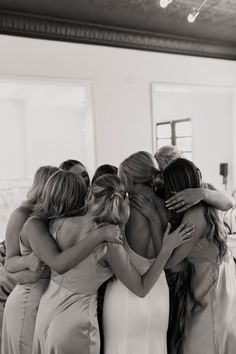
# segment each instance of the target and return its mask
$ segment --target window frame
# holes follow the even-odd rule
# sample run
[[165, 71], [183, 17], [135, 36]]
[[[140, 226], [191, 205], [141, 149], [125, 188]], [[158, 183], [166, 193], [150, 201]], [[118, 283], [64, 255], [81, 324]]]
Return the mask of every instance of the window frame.
[[[183, 153], [191, 153], [191, 155], [193, 151], [192, 148], [192, 134], [190, 135], [180, 136], [176, 136], [176, 125], [179, 123], [185, 122], [189, 122], [192, 123], [192, 122], [191, 118], [183, 118], [185, 119], [180, 119], [167, 121], [161, 122], [156, 123], [156, 149], [159, 149], [158, 144], [158, 140], [167, 139], [169, 138], [171, 141], [171, 145], [176, 146], [176, 142], [178, 138], [191, 138], [191, 151], [189, 150], [183, 151]], [[158, 126], [165, 125], [166, 125], [169, 124], [171, 129], [171, 136], [169, 137], [163, 138], [159, 138], [157, 132]]]

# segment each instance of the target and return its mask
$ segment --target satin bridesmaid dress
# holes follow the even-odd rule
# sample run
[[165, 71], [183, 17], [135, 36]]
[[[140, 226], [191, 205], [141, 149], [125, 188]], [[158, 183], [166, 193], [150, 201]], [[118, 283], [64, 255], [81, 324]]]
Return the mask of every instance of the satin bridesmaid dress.
[[[41, 279], [37, 282], [32, 284], [29, 283], [24, 285], [16, 285], [15, 287], [8, 297], [6, 303], [4, 312], [2, 334], [2, 354], [32, 354], [32, 350], [34, 331], [36, 317], [40, 300], [43, 293], [48, 285], [50, 273], [49, 269], [46, 267]], [[22, 256], [27, 255], [33, 251], [23, 244], [20, 237], [20, 250]]]
[[185, 331], [183, 341], [183, 354], [197, 354], [201, 353], [214, 354], [236, 354], [236, 271], [235, 262], [229, 250], [226, 260], [220, 263], [218, 256], [218, 249], [214, 243], [206, 238], [203, 238], [198, 240], [195, 246], [187, 257], [192, 267], [192, 277], [191, 284], [187, 298], [187, 306], [190, 310], [185, 323]]
[[[140, 298], [134, 294], [117, 279], [110, 283], [105, 292], [103, 319], [104, 332], [105, 354], [167, 354], [167, 334], [169, 311], [169, 290], [164, 271], [152, 289], [144, 298]], [[148, 259], [141, 256], [134, 252], [129, 246], [125, 239], [125, 248], [129, 255], [131, 262], [139, 272], [141, 276], [148, 270], [154, 261], [154, 259]]]
[[[97, 293], [99, 286], [112, 276], [112, 272], [109, 267], [105, 267], [99, 263], [106, 252], [106, 244], [101, 244], [86, 258], [73, 268], [62, 275], [60, 275], [52, 271], [50, 283], [41, 300], [38, 312], [35, 330], [33, 354], [99, 354], [100, 348], [100, 340], [97, 316]], [[82, 226], [82, 231], [77, 233], [74, 242], [78, 242], [87, 236], [87, 232], [91, 229], [91, 216], [87, 215], [82, 217], [65, 219], [64, 223], [72, 223], [79, 219]], [[65, 230], [58, 235], [56, 231], [53, 236], [61, 249], [68, 248], [66, 226], [62, 224]]]

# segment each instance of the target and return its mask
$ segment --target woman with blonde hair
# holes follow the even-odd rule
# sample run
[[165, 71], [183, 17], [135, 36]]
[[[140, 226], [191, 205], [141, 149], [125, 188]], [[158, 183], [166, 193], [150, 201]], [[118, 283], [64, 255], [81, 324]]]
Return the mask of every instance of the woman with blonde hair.
[[[23, 226], [33, 211], [36, 204], [40, 199], [46, 182], [51, 175], [59, 169], [53, 166], [42, 166], [36, 170], [32, 186], [27, 194], [27, 199], [11, 213], [6, 230], [6, 252], [5, 265], [0, 269], [2, 282], [1, 287], [1, 292], [4, 296], [4, 303], [2, 299], [1, 303], [5, 305], [7, 298], [16, 285], [17, 284], [23, 284], [36, 282], [40, 279], [42, 271], [41, 272], [42, 263], [39, 258], [32, 253], [25, 256], [22, 256], [19, 243], [19, 237]], [[17, 320], [19, 313], [24, 305], [19, 303], [18, 311], [15, 316]], [[22, 287], [22, 297], [27, 297], [28, 293], [25, 288]], [[24, 331], [22, 331], [22, 337], [24, 337]], [[1, 323], [3, 319], [3, 315], [1, 319]]]
[[[107, 289], [104, 302], [104, 337], [109, 343], [109, 350], [106, 348], [105, 354], [150, 354], [154, 353], [163, 354], [167, 353], [166, 341], [169, 313], [169, 291], [163, 267], [159, 274], [159, 278], [151, 290], [145, 298], [140, 299], [129, 291], [119, 280], [114, 280]], [[168, 222], [167, 215], [164, 203], [155, 193], [155, 188], [160, 184], [160, 172], [158, 169], [156, 161], [152, 155], [145, 151], [141, 151], [133, 154], [123, 161], [119, 167], [119, 175], [127, 191], [130, 195], [131, 204], [129, 220], [125, 228], [126, 239], [125, 248], [133, 264], [141, 275], [150, 269], [154, 259], [159, 256], [163, 243], [163, 234]], [[148, 213], [145, 211], [148, 201], [152, 201], [152, 212]], [[138, 205], [141, 197], [146, 198], [141, 211]]]
[[[34, 354], [48, 354], [52, 353], [63, 354], [98, 354], [100, 344], [97, 317], [97, 291], [100, 285], [114, 274], [135, 294], [140, 297], [144, 297], [151, 289], [157, 280], [167, 260], [175, 247], [188, 241], [194, 228], [183, 225], [173, 234], [166, 232], [158, 258], [152, 260], [152, 265], [148, 271], [144, 271], [142, 277], [133, 266], [122, 244], [108, 242], [100, 245], [86, 258], [62, 276], [52, 271], [50, 283], [41, 300], [36, 322], [33, 351]], [[97, 179], [92, 186], [91, 193], [90, 210], [87, 214], [80, 217], [81, 230], [75, 234], [67, 226], [71, 224], [73, 217], [50, 222], [50, 229], [54, 238], [62, 250], [66, 251], [71, 244], [90, 238], [89, 230], [98, 230], [105, 225], [118, 225], [122, 231], [129, 217], [129, 202], [127, 194], [119, 178], [113, 175], [104, 175]], [[65, 199], [62, 194], [67, 195], [70, 187], [72, 195], [77, 196], [78, 185], [64, 185], [64, 194], [58, 186], [62, 173], [57, 173], [50, 179], [45, 187], [45, 197], [42, 204], [42, 212], [49, 217], [53, 205], [55, 216], [61, 209], [67, 214], [72, 207], [69, 199]], [[110, 347], [109, 341], [106, 345], [106, 352], [110, 354], [117, 353], [117, 347]], [[118, 351], [124, 353], [122, 347]]]
[[[166, 353], [166, 339], [169, 317], [169, 290], [166, 279], [165, 272], [162, 271], [158, 280], [155, 285], [145, 299], [139, 299], [132, 294], [128, 289], [123, 286], [119, 280], [115, 280], [107, 289], [104, 302], [104, 310], [105, 338], [112, 338], [112, 343], [109, 349], [113, 347], [121, 349], [115, 353], [129, 354], [136, 353], [148, 354], [157, 353]], [[168, 221], [168, 217], [164, 202], [155, 192], [163, 182], [157, 163], [153, 156], [144, 150], [133, 154], [123, 161], [119, 168], [119, 175], [124, 184], [126, 189], [130, 194], [131, 206], [129, 219], [125, 229], [126, 239], [125, 247], [130, 257], [132, 262], [141, 274], [151, 266], [153, 258], [159, 255], [163, 240], [163, 233]], [[151, 201], [152, 208], [152, 212], [146, 210], [148, 200]], [[122, 310], [124, 306], [126, 309], [124, 319]], [[122, 326], [115, 326], [116, 323], [122, 323]], [[119, 294], [119, 302], [117, 299], [117, 294]]]
[[[46, 166], [42, 166], [38, 168], [34, 176], [33, 183], [31, 188], [27, 194], [27, 199], [23, 202], [21, 206], [14, 210], [9, 219], [8, 224], [6, 230], [6, 266], [9, 272], [13, 273], [17, 278], [17, 272], [24, 270], [25, 272], [20, 274], [25, 274], [25, 280], [26, 282], [34, 279], [36, 270], [40, 270], [41, 261], [31, 253], [27, 256], [23, 257], [22, 258], [20, 250], [19, 239], [20, 233], [24, 224], [33, 212], [36, 205], [41, 199], [44, 187], [49, 177], [59, 169], [53, 166], [48, 165]], [[32, 273], [29, 273], [31, 269]]]
[[171, 162], [178, 158], [183, 157], [183, 153], [181, 152], [177, 146], [171, 145], [167, 145], [160, 147], [156, 152], [154, 156], [158, 164], [160, 170], [164, 170]]
[[[58, 273], [65, 272], [76, 264], [85, 257], [100, 243], [106, 240], [117, 242], [121, 242], [118, 238], [120, 233], [118, 229], [107, 227], [91, 233], [90, 238], [76, 245], [72, 244], [70, 248], [63, 252], [50, 235], [48, 229], [48, 220], [53, 219], [85, 214], [86, 209], [84, 207], [87, 190], [85, 184], [81, 178], [69, 172], [60, 170], [56, 168], [48, 181], [44, 181], [44, 187], [39, 199], [34, 207], [34, 212], [26, 221], [20, 233], [19, 242], [20, 251], [22, 256], [20, 261], [26, 261], [28, 257], [34, 257], [40, 260], [41, 266], [39, 271], [37, 267], [35, 272], [31, 272], [24, 277], [14, 289], [8, 298], [6, 304], [3, 321], [2, 342], [2, 354], [32, 354], [32, 349], [35, 321], [39, 303], [41, 296], [48, 284], [50, 275], [50, 271], [49, 267]], [[43, 201], [47, 202], [48, 198], [53, 192], [55, 196], [55, 204], [61, 194], [65, 202], [65, 208], [58, 209], [54, 204], [51, 204], [47, 214], [42, 215], [36, 211], [41, 210], [40, 206]], [[49, 188], [45, 193], [45, 189], [51, 179], [58, 175], [61, 176], [57, 189]], [[71, 223], [70, 228], [71, 232], [76, 234], [80, 231], [79, 219], [76, 223]], [[15, 265], [14, 261], [9, 254], [8, 267]], [[66, 210], [67, 204], [70, 204], [70, 209]], [[20, 264], [17, 258], [16, 263]], [[75, 195], [75, 186], [77, 186]]]

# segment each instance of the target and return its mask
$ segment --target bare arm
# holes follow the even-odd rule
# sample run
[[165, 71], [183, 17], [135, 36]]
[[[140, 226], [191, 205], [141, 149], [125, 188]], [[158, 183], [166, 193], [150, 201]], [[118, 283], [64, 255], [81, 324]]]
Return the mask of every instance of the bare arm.
[[233, 207], [233, 203], [231, 198], [229, 196], [222, 192], [215, 190], [205, 189], [204, 188], [202, 192], [203, 194], [203, 198], [202, 200], [206, 203], [216, 208], [217, 209], [222, 211], [226, 211]]
[[34, 271], [27, 270], [23, 270], [18, 272], [13, 273], [9, 273], [11, 274], [11, 276], [17, 284], [21, 284], [21, 285], [29, 283], [36, 283], [40, 279], [42, 275], [42, 271], [32, 272]]
[[120, 279], [125, 286], [135, 294], [140, 297], [145, 297], [146, 295], [152, 288], [160, 276], [161, 272], [163, 271], [164, 267], [174, 248], [185, 242], [191, 233], [189, 228], [184, 228], [182, 224], [173, 234], [169, 234], [169, 229], [167, 230], [163, 239], [163, 245], [158, 256], [151, 267], [149, 269], [143, 276], [140, 275], [130, 261], [129, 257], [127, 253], [122, 245], [110, 244], [107, 245], [108, 250], [105, 256], [105, 260], [109, 265], [116, 276], [116, 277]]
[[166, 207], [170, 210], [177, 209], [177, 213], [182, 212], [187, 210], [193, 206], [203, 201], [221, 211], [226, 211], [230, 209], [233, 205], [232, 199], [224, 193], [216, 190], [201, 188], [189, 188], [174, 194], [174, 196], [170, 198], [166, 201]]
[[19, 237], [23, 226], [27, 219], [29, 215], [29, 211], [21, 207], [14, 210], [9, 219], [6, 231], [6, 267], [9, 272], [16, 272], [27, 269], [32, 263], [32, 267], [36, 269], [40, 264], [39, 260], [31, 256], [30, 257], [26, 256], [21, 256], [20, 254]]
[[204, 212], [204, 207], [200, 206], [198, 206], [193, 208], [190, 211], [186, 212], [183, 218], [182, 222], [187, 221], [189, 225], [190, 223], [195, 224], [195, 230], [192, 235], [192, 240], [187, 243], [184, 244], [174, 250], [171, 256], [166, 264], [165, 268], [171, 268], [175, 266], [181, 262], [184, 258], [186, 258], [191, 251], [194, 247], [198, 239], [207, 231], [208, 227], [208, 226], [205, 219]]
[[80, 242], [61, 252], [58, 248], [58, 246], [49, 233], [47, 226], [42, 220], [36, 218], [28, 220], [24, 227], [24, 232], [23, 234], [25, 241], [29, 243], [33, 253], [43, 261], [47, 265], [58, 273], [61, 274], [69, 270], [89, 255], [93, 250], [96, 247], [107, 238], [104, 230], [106, 228], [107, 232], [111, 234], [113, 231], [113, 238], [117, 237], [117, 240], [120, 234], [119, 228], [114, 226], [106, 227], [91, 231], [87, 237]]

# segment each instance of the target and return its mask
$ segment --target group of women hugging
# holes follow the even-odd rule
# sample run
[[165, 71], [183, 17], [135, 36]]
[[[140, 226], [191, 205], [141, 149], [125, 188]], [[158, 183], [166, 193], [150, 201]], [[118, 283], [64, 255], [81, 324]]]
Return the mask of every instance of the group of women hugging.
[[202, 182], [200, 170], [190, 161], [178, 155], [173, 147], [163, 147], [155, 156], [143, 151], [132, 154], [120, 164], [119, 168], [109, 165], [99, 166], [91, 182], [83, 163], [73, 160], [64, 161], [59, 167], [42, 166], [36, 172], [32, 186], [25, 201], [10, 216], [6, 233], [6, 255], [4, 270], [13, 287], [6, 301], [3, 318], [1, 354], [220, 354], [236, 354], [236, 265], [227, 242], [227, 237], [221, 218], [221, 212], [229, 209], [232, 205], [231, 198]]

